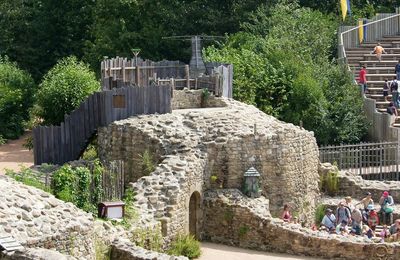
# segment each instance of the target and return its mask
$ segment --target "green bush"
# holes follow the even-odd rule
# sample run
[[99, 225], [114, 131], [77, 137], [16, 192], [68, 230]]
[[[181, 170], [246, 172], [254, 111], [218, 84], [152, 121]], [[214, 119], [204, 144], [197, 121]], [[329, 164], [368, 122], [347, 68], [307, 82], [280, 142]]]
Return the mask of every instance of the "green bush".
[[51, 188], [47, 186], [42, 182], [40, 176], [41, 178], [40, 173], [35, 173], [30, 169], [24, 166], [22, 166], [19, 172], [16, 172], [12, 170], [8, 169], [6, 169], [6, 175], [7, 175], [19, 182], [26, 184], [24, 185], [32, 186], [50, 193], [52, 192]]
[[44, 120], [43, 124], [58, 124], [63, 121], [64, 115], [68, 114], [78, 107], [85, 98], [100, 88], [100, 84], [96, 79], [94, 72], [92, 72], [86, 64], [77, 60], [76, 58], [72, 56], [61, 60], [45, 75], [40, 87], [37, 97], [38, 108], [36, 114]]
[[336, 170], [331, 170], [325, 175], [321, 175], [320, 186], [321, 184], [321, 190], [331, 196], [333, 196], [337, 194], [339, 187], [339, 182], [338, 171]]
[[201, 255], [200, 244], [192, 235], [178, 235], [176, 239], [172, 242], [171, 247], [168, 251], [168, 254], [177, 256], [181, 256], [182, 255], [188, 257], [189, 259], [193, 259], [198, 257]]
[[101, 201], [102, 191], [101, 178], [104, 168], [97, 159], [93, 163], [92, 169], [85, 167], [80, 167], [72, 168], [70, 165], [66, 164], [56, 171], [53, 175], [53, 182], [52, 184], [54, 193], [56, 197], [64, 201], [70, 202], [82, 209], [95, 215], [97, 214], [97, 204]]
[[36, 89], [34, 81], [29, 74], [19, 69], [16, 64], [9, 61], [7, 57], [0, 57], [0, 136], [5, 139], [17, 139], [24, 131], [24, 122], [29, 119], [29, 110], [33, 104], [34, 100], [34, 96]]
[[142, 170], [143, 175], [147, 176], [155, 170], [155, 164], [152, 158], [152, 156], [150, 152], [146, 149], [143, 153], [143, 154], [138, 156], [141, 158], [141, 162]]
[[315, 224], [318, 225], [320, 224], [325, 214], [325, 211], [327, 207], [326, 206], [321, 204], [322, 205], [318, 205], [315, 212]]

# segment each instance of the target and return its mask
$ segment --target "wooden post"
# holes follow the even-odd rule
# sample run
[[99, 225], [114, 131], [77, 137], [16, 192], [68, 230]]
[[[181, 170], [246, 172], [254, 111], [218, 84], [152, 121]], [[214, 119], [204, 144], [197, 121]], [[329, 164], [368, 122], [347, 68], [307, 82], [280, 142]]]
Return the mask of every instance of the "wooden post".
[[381, 143], [379, 147], [380, 149], [380, 164], [379, 162], [380, 168], [380, 180], [383, 180], [382, 163], [383, 165], [383, 144]]
[[185, 65], [185, 69], [186, 81], [186, 86], [189, 90], [190, 88], [190, 76], [189, 65]]
[[138, 87], [140, 83], [139, 77], [140, 73], [139, 69], [140, 70], [138, 65], [136, 65], [135, 72], [135, 82]]
[[198, 79], [196, 76], [195, 81], [195, 88], [197, 91], [198, 87]]

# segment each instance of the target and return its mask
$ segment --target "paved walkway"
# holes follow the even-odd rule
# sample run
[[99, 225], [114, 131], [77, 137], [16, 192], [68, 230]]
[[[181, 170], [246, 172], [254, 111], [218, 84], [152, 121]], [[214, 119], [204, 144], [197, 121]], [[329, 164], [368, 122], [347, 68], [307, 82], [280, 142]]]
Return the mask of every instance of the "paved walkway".
[[0, 174], [4, 174], [6, 169], [19, 170], [22, 165], [29, 167], [33, 165], [33, 150], [30, 151], [22, 146], [25, 141], [25, 139], [31, 134], [28, 132], [16, 140], [9, 141], [5, 144], [0, 146]]
[[202, 254], [199, 260], [316, 260], [322, 258], [315, 258], [303, 256], [296, 256], [285, 254], [270, 253], [258, 251], [239, 248], [227, 246], [218, 244], [203, 242], [201, 244]]

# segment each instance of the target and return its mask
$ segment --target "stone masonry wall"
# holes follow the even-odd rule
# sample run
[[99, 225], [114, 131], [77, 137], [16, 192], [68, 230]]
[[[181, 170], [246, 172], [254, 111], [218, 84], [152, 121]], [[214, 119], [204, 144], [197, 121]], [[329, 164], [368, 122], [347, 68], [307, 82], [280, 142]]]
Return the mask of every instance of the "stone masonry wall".
[[[124, 160], [126, 165], [133, 165], [127, 172], [133, 187], [137, 192], [137, 206], [143, 216], [142, 222], [161, 221], [163, 233], [167, 240], [180, 232], [187, 232], [189, 225], [189, 197], [196, 191], [202, 198], [202, 192], [215, 186], [210, 177], [217, 176], [221, 188], [241, 188], [244, 172], [253, 165], [261, 174], [262, 193], [269, 199], [271, 212], [275, 215], [280, 214], [284, 203], [290, 203], [305, 223], [311, 223], [318, 191], [318, 150], [313, 134], [293, 125], [283, 123], [253, 107], [231, 100], [221, 98], [220, 102], [225, 102], [225, 107], [185, 110], [175, 110], [172, 114], [139, 116], [116, 122], [105, 128], [99, 129], [98, 138], [101, 160]], [[155, 158], [159, 158], [159, 165], [151, 175], [140, 178], [140, 173], [130, 171], [137, 169], [135, 154], [140, 154], [145, 146], [149, 147]], [[197, 225], [201, 226], [201, 215], [199, 213]]]
[[[389, 191], [393, 198], [396, 204], [400, 202], [400, 181], [379, 181], [365, 180], [360, 176], [358, 176], [353, 173], [344, 171], [340, 171], [338, 176], [339, 180], [338, 196], [352, 196], [350, 197], [361, 199], [365, 197], [366, 192], [371, 192], [373, 201], [376, 203], [378, 203], [381, 196], [384, 191]], [[319, 168], [319, 172], [322, 174], [334, 168], [335, 167], [328, 163], [322, 163]]]
[[397, 259], [400, 254], [400, 243], [374, 243], [367, 239], [360, 237], [355, 237], [351, 236], [345, 237], [318, 231], [313, 231], [296, 224], [285, 223], [279, 219], [271, 218], [264, 206], [268, 202], [263, 198], [255, 199], [251, 199], [244, 197], [237, 191], [225, 190], [226, 191], [217, 190], [215, 191], [208, 191], [204, 196], [204, 238], [209, 241], [242, 247], [273, 252], [286, 253], [298, 255], [304, 255], [329, 259], [384, 259], [393, 260]]
[[[203, 89], [195, 90], [183, 89], [185, 90], [175, 90], [173, 93], [172, 104], [172, 108], [173, 110], [178, 109], [201, 108], [202, 106], [202, 97]], [[203, 105], [206, 107], [222, 107], [226, 106], [226, 103], [222, 101], [222, 99], [217, 98], [213, 95], [210, 94], [210, 95], [204, 103]]]
[[32, 248], [39, 248], [52, 249], [75, 257], [79, 259], [94, 259], [93, 228], [93, 217], [88, 213], [84, 212], [76, 207], [72, 204], [63, 202], [57, 199], [52, 195], [43, 191], [17, 182], [5, 176], [0, 176], [0, 185], [1, 189], [0, 198], [0, 235], [11, 235], [25, 247]]
[[113, 242], [113, 244], [111, 248], [111, 252], [110, 259], [136, 260], [146, 260], [150, 259], [165, 260], [188, 260], [188, 258], [183, 256], [172, 256], [152, 251], [147, 250], [136, 246], [128, 240], [119, 239], [119, 240]]

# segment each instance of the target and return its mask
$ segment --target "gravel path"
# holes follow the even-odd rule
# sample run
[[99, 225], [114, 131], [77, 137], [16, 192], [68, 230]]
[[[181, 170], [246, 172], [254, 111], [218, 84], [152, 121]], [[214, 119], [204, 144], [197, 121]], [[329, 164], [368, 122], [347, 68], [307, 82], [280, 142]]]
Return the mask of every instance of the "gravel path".
[[27, 137], [30, 136], [30, 132], [28, 132], [22, 136], [18, 139], [9, 141], [5, 144], [0, 146], [0, 174], [4, 174], [6, 169], [19, 170], [22, 165], [29, 167], [33, 165], [33, 150], [30, 151], [22, 146], [22, 145]]
[[218, 244], [202, 242], [201, 244], [202, 254], [199, 260], [224, 260], [222, 259], [229, 260], [287, 260], [316, 260], [321, 258], [314, 258], [302, 256], [296, 256], [285, 254], [281, 254], [264, 252], [233, 247]]

